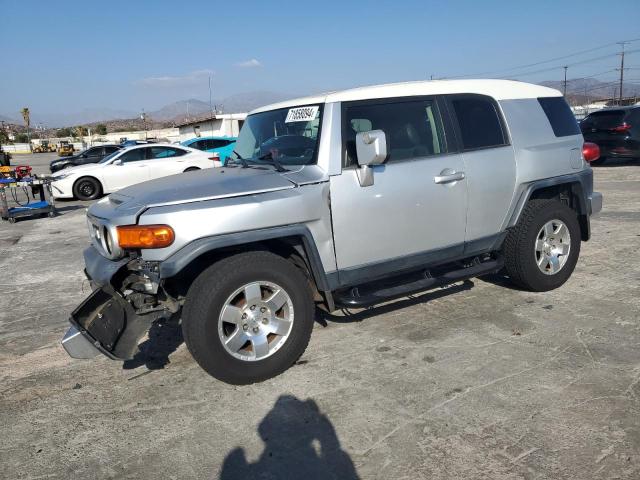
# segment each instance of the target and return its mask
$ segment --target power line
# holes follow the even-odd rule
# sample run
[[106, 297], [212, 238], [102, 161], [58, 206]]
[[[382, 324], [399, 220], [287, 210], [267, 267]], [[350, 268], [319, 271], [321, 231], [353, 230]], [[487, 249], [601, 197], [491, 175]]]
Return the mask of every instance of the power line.
[[[535, 74], [542, 73], [549, 71], [558, 70], [566, 66], [568, 67], [580, 65], [607, 58], [611, 58], [614, 54], [602, 55], [604, 56], [595, 57], [564, 65], [560, 65], [543, 69], [532, 71], [515, 73], [505, 76], [497, 77], [504, 79], [531, 75]], [[626, 54], [639, 53], [640, 49], [636, 49], [627, 51]]]
[[580, 77], [577, 77], [573, 79], [569, 79], [568, 82], [570, 82], [587, 79], [592, 78], [609, 73], [617, 71], [618, 70], [614, 68], [609, 70], [598, 73], [592, 75]]
[[[612, 42], [600, 46], [585, 50], [580, 51], [554, 58], [533, 63], [502, 69], [477, 73], [448, 77], [454, 79], [472, 77], [483, 75], [493, 75], [499, 73], [503, 73], [544, 64], [581, 55], [613, 46], [620, 42]], [[630, 43], [640, 41], [640, 37], [635, 39], [625, 40], [625, 42]]]

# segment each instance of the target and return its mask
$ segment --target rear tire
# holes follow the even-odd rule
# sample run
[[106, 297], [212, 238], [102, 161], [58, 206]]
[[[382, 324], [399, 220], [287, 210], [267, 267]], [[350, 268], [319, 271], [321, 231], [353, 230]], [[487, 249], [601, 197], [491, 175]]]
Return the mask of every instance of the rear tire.
[[579, 256], [581, 241], [581, 232], [576, 213], [567, 206], [555, 200], [536, 199], [528, 202], [524, 209], [516, 226], [509, 231], [504, 243], [505, 268], [513, 283], [524, 289], [539, 292], [552, 290], [564, 284], [573, 272]]
[[90, 177], [82, 177], [74, 183], [73, 190], [73, 194], [77, 199], [85, 201], [89, 200], [93, 200], [97, 198], [101, 195], [102, 191], [102, 187], [100, 183], [97, 179]]
[[[259, 382], [273, 377], [285, 371], [302, 355], [308, 344], [314, 324], [314, 302], [305, 273], [287, 260], [270, 252], [256, 251], [237, 254], [215, 263], [198, 276], [188, 291], [182, 313], [182, 326], [185, 342], [194, 359], [207, 373], [224, 382], [238, 385]], [[276, 292], [284, 291], [275, 300]], [[247, 293], [253, 288], [254, 294]]]
[[200, 170], [200, 168], [196, 167], [190, 167], [186, 169], [185, 169], [183, 173], [189, 172], [192, 171]]

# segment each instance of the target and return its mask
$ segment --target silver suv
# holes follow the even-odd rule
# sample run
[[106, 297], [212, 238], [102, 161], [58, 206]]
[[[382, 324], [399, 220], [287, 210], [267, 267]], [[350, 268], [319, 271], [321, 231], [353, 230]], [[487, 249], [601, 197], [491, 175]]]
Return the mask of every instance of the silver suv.
[[583, 149], [583, 138], [568, 105], [557, 90], [524, 83], [494, 80], [418, 82], [366, 87], [289, 101], [257, 109], [246, 118], [233, 153], [223, 168], [188, 173], [143, 183], [114, 193], [91, 206], [87, 216], [92, 245], [85, 250], [86, 272], [95, 289], [71, 315], [72, 326], [62, 341], [70, 356], [88, 359], [99, 351], [114, 359], [130, 359], [153, 322], [180, 313], [186, 346], [204, 370], [223, 381], [239, 385], [261, 381], [283, 372], [301, 356], [310, 340], [316, 307], [329, 311], [367, 306], [475, 276], [503, 270], [518, 287], [542, 292], [562, 286], [575, 268], [582, 242], [590, 238], [590, 216], [602, 208], [602, 196], [592, 190], [592, 172], [586, 160], [594, 160], [593, 145]]

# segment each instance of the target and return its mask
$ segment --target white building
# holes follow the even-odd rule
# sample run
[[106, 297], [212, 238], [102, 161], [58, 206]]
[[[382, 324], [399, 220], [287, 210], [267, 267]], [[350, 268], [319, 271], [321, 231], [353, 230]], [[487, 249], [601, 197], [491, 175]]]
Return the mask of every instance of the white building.
[[220, 114], [219, 113], [194, 120], [186, 121], [175, 126], [179, 129], [180, 140], [182, 141], [197, 137], [219, 136], [220, 137], [237, 137], [247, 115], [247, 113]]

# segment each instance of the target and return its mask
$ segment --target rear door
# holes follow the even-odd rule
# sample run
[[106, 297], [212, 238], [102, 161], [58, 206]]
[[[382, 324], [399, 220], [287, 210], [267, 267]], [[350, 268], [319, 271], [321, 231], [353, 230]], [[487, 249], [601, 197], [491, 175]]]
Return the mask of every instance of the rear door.
[[467, 179], [468, 201], [465, 253], [471, 254], [488, 247], [500, 231], [505, 217], [510, 206], [515, 186], [516, 170], [514, 151], [511, 146], [499, 106], [490, 96], [475, 95], [451, 95], [446, 97], [448, 107], [454, 118], [459, 148], [462, 152], [462, 156]]
[[104, 176], [105, 183], [109, 191], [113, 191], [118, 190], [127, 186], [142, 182], [150, 179], [150, 174], [149, 163], [147, 159], [147, 151], [149, 147], [127, 149], [117, 160], [121, 160], [121, 164], [117, 165], [112, 163], [104, 167]]
[[[467, 190], [462, 155], [450, 150], [446, 119], [443, 119], [441, 104], [432, 96], [344, 103], [342, 108], [343, 162], [342, 174], [330, 178], [332, 216], [336, 258], [342, 283], [356, 283], [401, 270], [462, 254], [466, 222]], [[385, 163], [374, 167], [374, 185], [364, 187], [358, 182], [355, 140], [357, 132], [381, 129], [386, 133], [389, 156]]]

